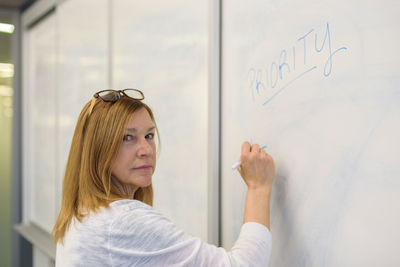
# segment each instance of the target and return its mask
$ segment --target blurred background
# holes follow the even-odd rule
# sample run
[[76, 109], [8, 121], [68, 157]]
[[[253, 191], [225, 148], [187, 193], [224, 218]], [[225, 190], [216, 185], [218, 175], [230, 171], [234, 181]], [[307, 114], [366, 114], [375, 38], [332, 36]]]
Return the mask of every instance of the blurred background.
[[20, 203], [20, 194], [12, 194], [13, 190], [13, 184], [18, 187], [18, 181], [12, 180], [12, 157], [17, 155], [18, 151], [12, 152], [13, 142], [19, 141], [13, 137], [13, 121], [15, 115], [13, 111], [13, 99], [15, 82], [15, 65], [19, 60], [19, 53], [20, 39], [16, 27], [21, 13], [33, 3], [33, 0], [1, 0], [0, 3], [0, 130], [0, 224], [0, 266], [31, 266], [32, 262], [32, 250], [31, 245], [12, 230], [12, 224], [21, 221], [21, 209], [14, 209], [11, 207], [18, 207]]

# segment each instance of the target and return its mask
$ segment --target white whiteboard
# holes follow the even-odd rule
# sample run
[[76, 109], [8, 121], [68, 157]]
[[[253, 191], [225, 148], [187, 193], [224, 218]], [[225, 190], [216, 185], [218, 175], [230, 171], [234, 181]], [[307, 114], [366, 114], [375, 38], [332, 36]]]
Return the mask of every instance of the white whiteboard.
[[23, 62], [25, 70], [23, 91], [24, 99], [24, 147], [24, 178], [28, 200], [26, 204], [28, 211], [25, 220], [32, 222], [50, 233], [57, 218], [60, 206], [62, 193], [62, 182], [73, 134], [79, 113], [83, 107], [92, 97], [95, 92], [108, 86], [108, 0], [103, 0], [67, 0], [58, 5], [56, 11], [47, 16], [24, 32], [24, 45], [27, 51], [24, 55]]
[[154, 196], [154, 207], [166, 215], [181, 229], [206, 241], [208, 228], [207, 208], [208, 132], [208, 29], [208, 1], [186, 1], [182, 0], [166, 1], [150, 1], [114, 0], [112, 7], [112, 41], [112, 83], [115, 88], [127, 88], [135, 87], [144, 91], [145, 101], [153, 109], [161, 137], [161, 152], [158, 158], [156, 171], [153, 178]]
[[237, 237], [242, 221], [245, 186], [237, 172], [231, 170], [231, 165], [239, 159], [241, 142], [249, 140], [268, 146], [269, 153], [274, 157], [277, 167], [277, 174], [273, 190], [271, 224], [273, 239], [271, 266], [400, 266], [398, 243], [400, 239], [400, 124], [400, 66], [399, 1], [224, 1], [222, 16], [222, 224], [222, 242], [225, 247], [230, 247]]
[[55, 176], [56, 178], [56, 151], [54, 147], [56, 140], [56, 105], [55, 101], [56, 71], [56, 37], [55, 17], [53, 13], [40, 22], [33, 28], [26, 32], [25, 37], [26, 42], [24, 64], [24, 99], [23, 103], [24, 125], [23, 129], [24, 133], [24, 168], [23, 172], [25, 184], [29, 184], [25, 193], [27, 197], [25, 200], [25, 206], [29, 212], [29, 220], [46, 230], [50, 231], [55, 223], [56, 215], [56, 196], [57, 186]]
[[[145, 4], [141, 1], [67, 0], [57, 4], [54, 12], [25, 31], [24, 42], [30, 53], [24, 56], [24, 65], [28, 74], [24, 79], [24, 91], [26, 107], [24, 118], [24, 160], [26, 167], [24, 171], [25, 185], [31, 196], [27, 202], [30, 212], [27, 221], [32, 221], [47, 231], [51, 231], [60, 207], [63, 177], [76, 120], [83, 106], [96, 91], [110, 87], [117, 88], [136, 87], [144, 91], [147, 103], [153, 108], [161, 135], [162, 147], [154, 180], [155, 196], [155, 207], [173, 220], [178, 226], [189, 233], [207, 240], [208, 226], [208, 158], [208, 56], [209, 2], [161, 1]], [[38, 96], [41, 102], [33, 102]]]
[[57, 8], [57, 34], [58, 54], [57, 99], [57, 124], [58, 128], [57, 137], [57, 158], [58, 170], [57, 177], [59, 188], [57, 199], [58, 209], [60, 208], [62, 191], [62, 182], [68, 157], [72, 139], [78, 117], [84, 105], [90, 101], [95, 92], [107, 88], [109, 83], [108, 66], [109, 57], [108, 52], [108, 25], [109, 21], [108, 16], [108, 0], [87, 0], [83, 1], [75, 0], [68, 0], [61, 3]]

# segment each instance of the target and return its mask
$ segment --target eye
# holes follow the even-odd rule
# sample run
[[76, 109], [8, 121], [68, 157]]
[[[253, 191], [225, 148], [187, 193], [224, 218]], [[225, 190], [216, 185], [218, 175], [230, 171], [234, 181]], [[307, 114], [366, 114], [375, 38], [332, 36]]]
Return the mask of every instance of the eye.
[[132, 140], [135, 138], [131, 135], [124, 135], [123, 140], [125, 142], [127, 142]]
[[153, 139], [154, 137], [154, 133], [150, 133], [146, 135], [146, 139]]

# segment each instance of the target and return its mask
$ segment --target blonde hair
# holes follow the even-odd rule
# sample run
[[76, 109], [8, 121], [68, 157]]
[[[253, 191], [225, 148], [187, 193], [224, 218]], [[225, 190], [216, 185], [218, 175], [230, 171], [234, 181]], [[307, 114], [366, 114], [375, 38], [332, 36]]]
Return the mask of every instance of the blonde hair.
[[[108, 207], [110, 203], [114, 201], [129, 198], [120, 192], [113, 181], [113, 177], [111, 173], [111, 167], [118, 154], [125, 132], [125, 128], [129, 120], [134, 113], [140, 109], [145, 108], [156, 126], [153, 113], [149, 106], [142, 102], [125, 96], [123, 96], [115, 102], [105, 102], [97, 98], [87, 103], [82, 110], [79, 116], [72, 141], [67, 164], [63, 183], [62, 200], [60, 212], [52, 232], [55, 242], [62, 242], [74, 216], [79, 221], [90, 212], [97, 212], [100, 207]], [[134, 194], [134, 198], [143, 202], [149, 205], [153, 205], [153, 189], [151, 184], [150, 186], [138, 189]], [[158, 130], [156, 125], [157, 135], [159, 140]]]

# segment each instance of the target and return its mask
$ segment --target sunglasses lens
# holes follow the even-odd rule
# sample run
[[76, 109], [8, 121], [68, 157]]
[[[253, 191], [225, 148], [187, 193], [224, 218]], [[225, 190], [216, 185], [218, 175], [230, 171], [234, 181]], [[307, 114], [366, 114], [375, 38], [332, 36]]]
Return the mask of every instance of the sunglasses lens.
[[130, 89], [126, 89], [122, 91], [127, 95], [127, 96], [135, 99], [140, 100], [144, 99], [143, 93], [138, 90]]
[[108, 91], [104, 91], [100, 93], [99, 92], [99, 97], [105, 101], [117, 101], [120, 97], [120, 96], [119, 92], [110, 90], [111, 91], [106, 90]]

